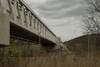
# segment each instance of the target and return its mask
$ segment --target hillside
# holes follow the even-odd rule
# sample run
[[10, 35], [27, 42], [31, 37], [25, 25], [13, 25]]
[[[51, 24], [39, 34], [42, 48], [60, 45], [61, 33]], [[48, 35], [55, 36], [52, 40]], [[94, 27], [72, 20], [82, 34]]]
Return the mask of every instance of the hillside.
[[70, 51], [73, 51], [71, 52], [77, 55], [87, 55], [87, 53], [94, 54], [98, 54], [100, 49], [100, 34], [93, 34], [91, 35], [87, 35], [81, 36], [77, 38], [73, 39], [69, 41], [64, 42], [64, 43], [68, 48]]

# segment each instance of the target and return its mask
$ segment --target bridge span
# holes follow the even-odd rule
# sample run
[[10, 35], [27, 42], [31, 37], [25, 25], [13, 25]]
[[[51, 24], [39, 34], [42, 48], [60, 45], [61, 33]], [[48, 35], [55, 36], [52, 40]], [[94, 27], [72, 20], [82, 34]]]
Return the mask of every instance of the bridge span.
[[40, 41], [43, 46], [55, 47], [53, 46], [57, 45], [61, 45], [59, 44], [62, 43], [60, 39], [44, 24], [39, 17], [40, 16], [37, 16], [31, 8], [22, 0], [0, 0], [0, 44], [3, 45], [9, 45], [10, 38], [14, 36], [20, 37], [26, 39], [30, 40], [31, 41]]

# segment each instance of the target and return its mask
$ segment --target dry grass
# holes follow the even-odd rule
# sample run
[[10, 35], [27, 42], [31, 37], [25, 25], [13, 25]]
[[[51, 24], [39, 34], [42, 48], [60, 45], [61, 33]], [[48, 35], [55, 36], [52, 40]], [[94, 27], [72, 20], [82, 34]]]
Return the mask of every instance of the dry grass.
[[88, 57], [82, 57], [70, 55], [66, 56], [53, 56], [39, 57], [34, 57], [36, 58], [33, 57], [30, 63], [27, 67], [100, 67], [100, 57], [96, 58], [98, 57], [92, 57], [94, 56]]
[[[67, 52], [59, 53], [61, 52], [57, 53], [59, 52], [55, 53], [56, 52], [51, 53], [45, 52], [46, 51], [40, 49], [40, 47], [36, 46], [33, 44], [30, 45], [30, 43], [23, 42], [21, 41], [22, 42], [18, 41], [13, 41], [9, 47], [3, 48], [1, 46], [0, 51], [0, 67], [100, 67], [100, 50], [94, 50], [92, 49], [88, 55], [88, 52], [86, 51], [82, 51], [78, 53], [80, 54], [75, 54], [73, 51], [73, 54], [67, 54]], [[77, 51], [79, 51], [78, 49]]]
[[18, 57], [20, 58], [16, 57], [12, 57], [8, 59], [12, 59], [12, 61], [10, 61], [7, 63], [5, 63], [8, 61], [4, 61], [6, 62], [2, 64], [2, 66], [0, 66], [1, 67], [100, 67], [100, 57], [99, 56], [97, 57], [92, 56], [90, 57], [86, 56], [84, 57], [72, 55], [49, 55], [45, 56], [41, 56], [29, 57]]
[[87, 57], [85, 54], [84, 56], [78, 55], [70, 55], [72, 54], [68, 55], [64, 55], [52, 53], [50, 54], [40, 55], [29, 57], [0, 57], [0, 67], [100, 67], [100, 55], [92, 55], [94, 54], [88, 55], [87, 53]]

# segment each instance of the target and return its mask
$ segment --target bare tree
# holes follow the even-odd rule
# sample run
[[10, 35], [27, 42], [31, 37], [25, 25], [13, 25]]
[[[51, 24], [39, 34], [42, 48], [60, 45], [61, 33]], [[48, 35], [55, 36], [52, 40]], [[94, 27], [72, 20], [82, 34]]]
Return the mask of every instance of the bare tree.
[[[87, 41], [87, 44], [88, 44], [88, 57], [92, 56], [91, 54], [95, 54], [93, 56], [96, 55], [96, 46], [97, 46], [97, 42], [99, 41], [97, 39], [98, 38], [98, 34], [100, 34], [100, 0], [86, 0], [87, 4], [88, 4], [88, 9], [87, 9], [88, 15], [87, 16], [85, 16], [85, 19], [83, 21], [85, 26], [84, 28], [85, 29], [85, 32], [83, 32], [89, 36], [87, 37], [88, 41]], [[95, 36], [95, 37], [92, 37]], [[96, 34], [94, 35], [94, 34]], [[92, 46], [94, 46], [92, 47]], [[92, 35], [93, 34], [93, 35]]]
[[89, 17], [86, 17], [84, 21], [85, 27], [84, 26], [85, 32], [85, 34], [96, 34], [100, 33], [100, 25], [99, 21], [96, 20], [95, 17], [89, 16], [91, 17], [87, 16]]
[[85, 29], [87, 34], [92, 34], [96, 33], [94, 34], [100, 33], [100, 0], [86, 0], [86, 2], [87, 2], [89, 6], [88, 10], [89, 14], [88, 15], [85, 19], [84, 21], [85, 25]]

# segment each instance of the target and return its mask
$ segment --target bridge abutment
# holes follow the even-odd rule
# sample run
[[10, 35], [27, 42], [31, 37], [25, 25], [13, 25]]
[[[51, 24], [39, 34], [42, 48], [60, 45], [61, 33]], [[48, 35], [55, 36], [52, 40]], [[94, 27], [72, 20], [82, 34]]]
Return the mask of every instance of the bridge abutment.
[[9, 30], [10, 32], [9, 25], [10, 25], [9, 20], [9, 18], [6, 13], [5, 15], [4, 13], [0, 11], [0, 45], [9, 45], [10, 36], [9, 33], [10, 35]]

